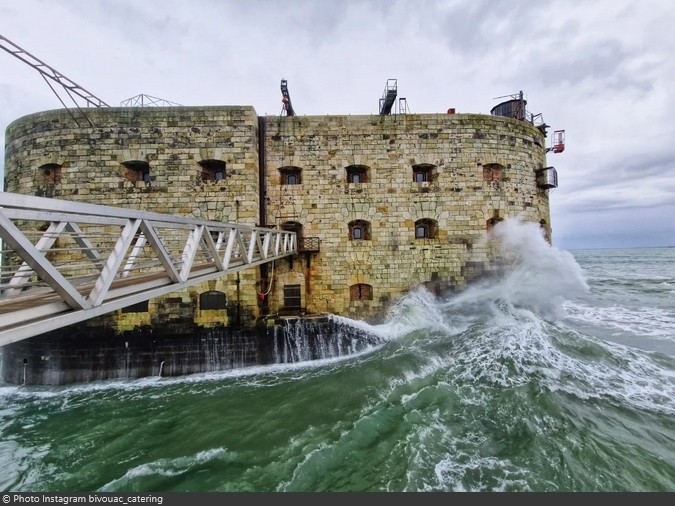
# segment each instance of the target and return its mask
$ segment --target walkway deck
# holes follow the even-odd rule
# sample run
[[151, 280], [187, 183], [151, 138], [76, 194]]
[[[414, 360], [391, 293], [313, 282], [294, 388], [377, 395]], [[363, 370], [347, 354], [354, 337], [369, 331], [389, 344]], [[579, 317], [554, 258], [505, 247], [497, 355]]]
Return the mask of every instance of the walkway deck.
[[3, 247], [0, 262], [0, 346], [72, 324], [196, 284], [298, 253], [295, 232], [267, 228], [193, 219], [169, 215], [0, 192], [0, 237]]

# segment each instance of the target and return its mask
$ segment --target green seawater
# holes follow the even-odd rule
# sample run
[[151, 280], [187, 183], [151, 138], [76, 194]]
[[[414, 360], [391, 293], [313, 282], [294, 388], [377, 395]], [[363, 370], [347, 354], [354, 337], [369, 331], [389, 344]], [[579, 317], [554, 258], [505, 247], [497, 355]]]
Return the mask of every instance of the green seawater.
[[[359, 354], [337, 359], [277, 365], [175, 378], [158, 377], [55, 387], [0, 385], [0, 491], [240, 492], [245, 491], [675, 491], [675, 253], [667, 250], [625, 250], [621, 258], [599, 251], [542, 253], [550, 263], [518, 264], [512, 275], [495, 284], [476, 286], [464, 293], [437, 298], [422, 290], [412, 292], [396, 306], [386, 324], [374, 326], [342, 319], [345, 323], [383, 335], [382, 343]], [[627, 260], [633, 266], [628, 274], [618, 266]]]

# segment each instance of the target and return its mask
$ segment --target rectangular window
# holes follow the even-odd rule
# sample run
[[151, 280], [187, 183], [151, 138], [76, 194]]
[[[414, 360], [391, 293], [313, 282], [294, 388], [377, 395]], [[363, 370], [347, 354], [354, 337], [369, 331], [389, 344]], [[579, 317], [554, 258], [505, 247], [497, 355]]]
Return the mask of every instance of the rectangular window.
[[356, 284], [351, 286], [350, 287], [350, 300], [373, 300], [372, 286], [367, 284]]
[[301, 295], [300, 284], [296, 285], [284, 285], [284, 309], [301, 309]]
[[121, 311], [123, 313], [139, 313], [148, 311], [148, 303], [150, 302], [146, 300], [138, 303], [123, 307]]
[[369, 181], [368, 168], [365, 166], [350, 166], [346, 168], [346, 172], [347, 176], [346, 181], [351, 184], [353, 183], [358, 184], [366, 183]]
[[217, 310], [226, 309], [226, 297], [224, 293], [217, 291], [208, 291], [210, 292], [205, 292], [200, 295], [200, 310]]

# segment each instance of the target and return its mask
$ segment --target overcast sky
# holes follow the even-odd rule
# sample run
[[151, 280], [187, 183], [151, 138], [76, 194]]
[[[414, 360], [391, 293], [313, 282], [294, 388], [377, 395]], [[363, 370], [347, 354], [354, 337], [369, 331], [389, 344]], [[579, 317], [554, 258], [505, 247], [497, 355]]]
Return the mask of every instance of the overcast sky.
[[[376, 114], [387, 79], [397, 79], [399, 97], [406, 97], [410, 113], [445, 113], [451, 106], [461, 113], [489, 113], [501, 97], [524, 92], [529, 112], [541, 115], [551, 132], [564, 128], [567, 148], [560, 154], [548, 154], [547, 164], [556, 167], [560, 186], [550, 193], [554, 245], [564, 249], [675, 245], [675, 7], [674, 0], [399, 0], [0, 0], [0, 34], [52, 67], [113, 107], [136, 95], [145, 94], [185, 105], [253, 105], [260, 116], [281, 114], [280, 80], [285, 77], [297, 115]], [[0, 51], [0, 142], [9, 123], [23, 115], [63, 107], [37, 71], [4, 51]]]

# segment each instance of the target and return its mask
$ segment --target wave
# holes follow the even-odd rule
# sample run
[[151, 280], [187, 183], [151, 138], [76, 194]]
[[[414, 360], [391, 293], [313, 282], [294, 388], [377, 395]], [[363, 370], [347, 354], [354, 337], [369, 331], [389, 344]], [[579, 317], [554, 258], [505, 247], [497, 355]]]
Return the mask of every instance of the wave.
[[[43, 482], [57, 488], [63, 481], [84, 490], [93, 482], [99, 491], [195, 490], [224, 491], [451, 491], [672, 490], [675, 399], [675, 358], [602, 339], [579, 323], [601, 324], [667, 339], [674, 322], [665, 308], [594, 307], [587, 302], [589, 286], [575, 258], [543, 241], [537, 226], [508, 220], [497, 226], [491, 240], [504, 260], [504, 268], [496, 277], [471, 286], [461, 293], [436, 296], [422, 288], [413, 290], [394, 305], [384, 323], [374, 325], [334, 315], [332, 319], [378, 342], [354, 355], [172, 378], [156, 378], [59, 387], [0, 387], [0, 464], [11, 470], [2, 486], [29, 489]], [[78, 453], [85, 456], [77, 469], [71, 456]], [[90, 469], [100, 465], [102, 477], [92, 475]], [[98, 412], [119, 414], [116, 422]]]
[[161, 459], [131, 468], [121, 477], [111, 481], [99, 488], [97, 492], [134, 491], [143, 491], [149, 488], [167, 491], [173, 488], [172, 483], [176, 477], [184, 476], [192, 472], [198, 472], [202, 469], [208, 469], [211, 463], [218, 461], [228, 462], [231, 458], [230, 453], [224, 448], [216, 448], [198, 452], [194, 455], [173, 458]]
[[595, 307], [569, 301], [564, 304], [569, 320], [607, 327], [639, 336], [644, 336], [671, 341], [675, 340], [675, 315], [670, 311], [658, 308], [628, 308], [619, 306], [601, 307]]

